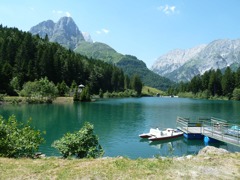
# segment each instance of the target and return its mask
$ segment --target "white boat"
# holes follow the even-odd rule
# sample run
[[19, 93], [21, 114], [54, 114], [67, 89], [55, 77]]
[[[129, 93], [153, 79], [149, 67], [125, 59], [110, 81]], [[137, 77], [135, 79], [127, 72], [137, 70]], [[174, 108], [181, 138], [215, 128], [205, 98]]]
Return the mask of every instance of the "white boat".
[[159, 133], [155, 134], [148, 138], [149, 140], [154, 141], [166, 140], [176, 138], [182, 136], [183, 136], [183, 132], [176, 129], [168, 128], [166, 130], [158, 132]]
[[157, 128], [150, 128], [150, 131], [147, 133], [140, 134], [139, 137], [144, 138], [149, 138], [160, 133], [161, 131]]

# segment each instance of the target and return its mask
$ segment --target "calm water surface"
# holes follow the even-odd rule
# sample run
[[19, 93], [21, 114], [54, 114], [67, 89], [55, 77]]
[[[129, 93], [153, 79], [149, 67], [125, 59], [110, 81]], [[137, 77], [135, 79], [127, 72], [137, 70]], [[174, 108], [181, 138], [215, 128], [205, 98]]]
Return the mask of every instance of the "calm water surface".
[[[94, 126], [95, 133], [99, 136], [100, 142], [105, 151], [105, 156], [125, 156], [131, 158], [145, 158], [152, 157], [156, 155], [167, 156], [180, 156], [190, 154], [196, 154], [199, 150], [205, 146], [203, 140], [188, 140], [182, 137], [170, 142], [152, 143], [140, 139], [138, 135], [144, 132], [148, 132], [151, 127], [157, 127], [161, 128], [172, 127], [176, 127], [176, 120], [177, 116], [186, 117], [193, 119], [200, 117], [215, 117], [227, 120], [233, 123], [240, 123], [240, 102], [234, 101], [220, 101], [200, 100], [176, 98], [165, 98], [149, 97], [147, 98], [105, 99], [94, 102], [88, 103], [58, 104], [24, 105], [8, 105], [0, 106], [0, 114], [6, 118], [13, 114], [17, 117], [18, 120], [26, 122], [30, 118], [32, 118], [32, 123], [35, 128], [46, 131], [45, 138], [47, 142], [40, 147], [40, 151], [49, 156], [54, 155], [59, 155], [57, 151], [51, 147], [53, 141], [62, 137], [64, 133], [77, 131], [81, 128], [85, 121], [91, 122]], [[240, 151], [240, 148], [229, 144], [221, 143], [215, 143], [214, 146], [224, 148], [230, 151]]]

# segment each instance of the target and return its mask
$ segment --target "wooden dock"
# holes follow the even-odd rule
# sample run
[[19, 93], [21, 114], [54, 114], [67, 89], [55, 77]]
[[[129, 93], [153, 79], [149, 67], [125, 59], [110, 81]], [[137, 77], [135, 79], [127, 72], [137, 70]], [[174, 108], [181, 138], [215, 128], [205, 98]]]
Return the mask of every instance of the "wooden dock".
[[[240, 146], [240, 125], [233, 124], [227, 123], [227, 121], [212, 117], [213, 118], [201, 118], [196, 121], [195, 122], [191, 121], [187, 118], [178, 117], [176, 122], [177, 128], [183, 132], [185, 137], [191, 139], [202, 139], [205, 137], [211, 138], [220, 141], [238, 146]], [[234, 127], [236, 128], [234, 130], [233, 126]]]

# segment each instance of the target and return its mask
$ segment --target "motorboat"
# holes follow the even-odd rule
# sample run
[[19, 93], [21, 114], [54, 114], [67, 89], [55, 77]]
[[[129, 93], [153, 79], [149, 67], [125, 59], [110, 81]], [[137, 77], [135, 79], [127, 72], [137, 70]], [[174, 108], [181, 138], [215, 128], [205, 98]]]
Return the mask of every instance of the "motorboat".
[[157, 133], [148, 138], [151, 141], [155, 141], [166, 140], [176, 138], [182, 136], [183, 136], [183, 132], [179, 130], [170, 128], [165, 129], [167, 130], [160, 131]]
[[150, 131], [147, 133], [140, 134], [139, 137], [144, 138], [149, 138], [155, 135], [158, 135], [161, 131], [157, 128], [150, 128]]

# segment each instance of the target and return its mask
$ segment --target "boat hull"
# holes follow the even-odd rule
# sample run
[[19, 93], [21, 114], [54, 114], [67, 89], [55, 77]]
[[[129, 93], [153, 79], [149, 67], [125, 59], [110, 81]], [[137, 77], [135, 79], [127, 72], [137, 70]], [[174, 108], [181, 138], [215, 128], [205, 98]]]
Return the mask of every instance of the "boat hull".
[[172, 139], [183, 136], [183, 133], [180, 133], [175, 135], [169, 136], [163, 136], [157, 137], [153, 136], [149, 138], [147, 138], [151, 141], [156, 141], [167, 140]]
[[149, 138], [160, 133], [161, 132], [157, 127], [156, 129], [152, 128], [151, 128], [149, 132], [147, 133], [140, 134], [139, 137], [144, 138]]
[[139, 137], [142, 138], [149, 138], [153, 135], [147, 134], [140, 134]]

